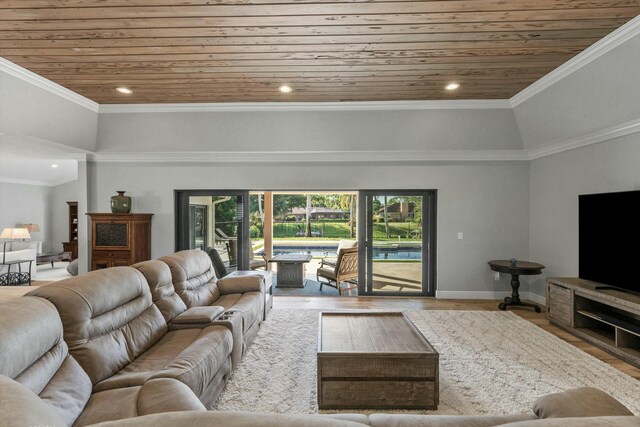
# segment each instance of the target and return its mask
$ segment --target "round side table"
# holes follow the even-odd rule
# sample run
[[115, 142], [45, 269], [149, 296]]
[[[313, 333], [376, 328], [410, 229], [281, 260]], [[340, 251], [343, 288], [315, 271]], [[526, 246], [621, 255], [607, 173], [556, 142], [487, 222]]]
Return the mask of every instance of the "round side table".
[[542, 312], [540, 308], [537, 304], [528, 303], [520, 301], [519, 288], [520, 286], [519, 275], [535, 275], [540, 274], [545, 267], [544, 265], [532, 262], [522, 261], [518, 261], [514, 264], [511, 264], [510, 260], [493, 260], [488, 262], [491, 270], [502, 273], [511, 274], [511, 281], [512, 293], [511, 297], [505, 297], [504, 301], [498, 305], [500, 310], [505, 310], [510, 306], [519, 306], [532, 308], [538, 313]]

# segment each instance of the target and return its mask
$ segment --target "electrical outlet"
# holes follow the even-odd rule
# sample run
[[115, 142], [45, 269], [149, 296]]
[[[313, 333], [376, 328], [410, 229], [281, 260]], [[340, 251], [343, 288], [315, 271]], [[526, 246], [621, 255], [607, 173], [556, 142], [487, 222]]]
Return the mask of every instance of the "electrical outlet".
[[495, 281], [499, 281], [500, 279], [500, 274], [499, 272], [495, 272], [494, 275], [494, 279]]
[[463, 232], [458, 232], [458, 238], [459, 240], [463, 240], [464, 237]]

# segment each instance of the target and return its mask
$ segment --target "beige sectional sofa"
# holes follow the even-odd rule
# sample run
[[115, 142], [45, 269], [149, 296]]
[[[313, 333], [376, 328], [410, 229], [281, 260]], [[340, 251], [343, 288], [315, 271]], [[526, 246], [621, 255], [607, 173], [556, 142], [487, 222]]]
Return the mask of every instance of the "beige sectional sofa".
[[104, 426], [276, 426], [461, 426], [486, 427], [522, 421], [543, 425], [537, 418], [619, 416], [611, 419], [589, 418], [589, 424], [569, 419], [563, 425], [638, 425], [639, 419], [608, 395], [593, 389], [580, 389], [540, 399], [534, 413], [489, 417], [459, 417], [381, 414], [370, 415], [346, 414], [315, 416], [239, 413], [206, 411], [217, 397], [262, 320], [264, 276], [244, 276], [236, 280], [217, 280], [198, 251], [185, 251], [171, 256], [126, 267], [118, 267], [97, 271], [38, 288], [26, 296], [0, 304], [0, 426], [84, 426], [99, 423]]

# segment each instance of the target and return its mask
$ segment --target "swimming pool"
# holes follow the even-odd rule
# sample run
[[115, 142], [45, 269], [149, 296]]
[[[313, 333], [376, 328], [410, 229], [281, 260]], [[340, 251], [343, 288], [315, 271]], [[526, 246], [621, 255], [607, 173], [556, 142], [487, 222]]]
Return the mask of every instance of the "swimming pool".
[[[413, 246], [405, 246], [396, 245], [389, 247], [373, 247], [373, 259], [384, 260], [420, 260], [422, 256], [421, 248]], [[294, 253], [309, 254], [315, 257], [322, 257], [328, 254], [330, 256], [335, 253], [337, 246], [280, 246], [274, 245], [274, 255], [287, 254]]]

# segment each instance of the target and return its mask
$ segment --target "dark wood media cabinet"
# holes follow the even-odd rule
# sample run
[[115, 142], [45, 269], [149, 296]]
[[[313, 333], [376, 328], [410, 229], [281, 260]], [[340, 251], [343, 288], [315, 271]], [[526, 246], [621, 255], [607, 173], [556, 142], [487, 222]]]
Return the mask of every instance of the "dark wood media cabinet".
[[564, 329], [576, 336], [610, 353], [635, 366], [640, 367], [640, 295], [634, 294], [611, 288], [607, 288], [600, 284], [576, 278], [550, 278], [547, 284], [547, 316], [551, 323]]

